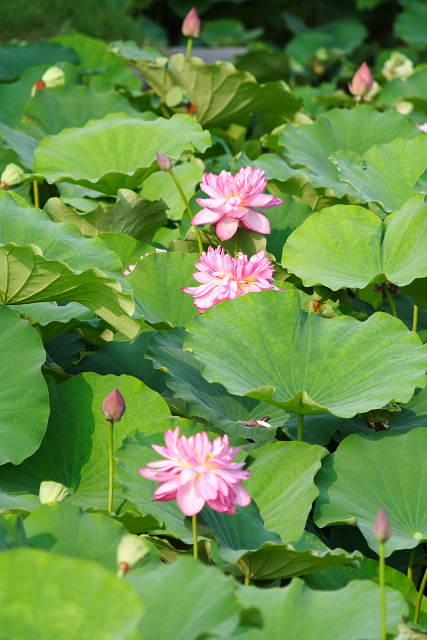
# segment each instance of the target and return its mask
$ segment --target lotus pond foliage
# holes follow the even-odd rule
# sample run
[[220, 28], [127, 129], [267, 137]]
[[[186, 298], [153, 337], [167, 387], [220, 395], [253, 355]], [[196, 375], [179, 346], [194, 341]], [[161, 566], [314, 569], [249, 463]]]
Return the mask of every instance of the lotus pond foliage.
[[[364, 25], [353, 17], [310, 28], [298, 18], [283, 14], [294, 35], [282, 51], [273, 43], [253, 45], [233, 62], [206, 63], [194, 53], [197, 43], [214, 44], [218, 26], [205, 23], [190, 5], [182, 15], [185, 52], [166, 56], [166, 50], [119, 39], [109, 44], [72, 31], [41, 42], [0, 45], [0, 636], [8, 640], [203, 640], [420, 640], [427, 637], [427, 225], [427, 100], [426, 87], [427, 15], [423, 2], [405, 0], [394, 25], [391, 47], [375, 52]], [[233, 25], [232, 42], [260, 37]], [[358, 2], [357, 10], [372, 10], [379, 2]]]

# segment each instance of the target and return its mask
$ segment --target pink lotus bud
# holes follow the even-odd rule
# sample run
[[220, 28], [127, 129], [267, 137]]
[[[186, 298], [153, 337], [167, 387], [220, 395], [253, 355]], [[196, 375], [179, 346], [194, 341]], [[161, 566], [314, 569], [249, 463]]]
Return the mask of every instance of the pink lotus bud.
[[183, 22], [182, 27], [182, 32], [185, 37], [190, 38], [196, 38], [200, 37], [200, 30], [201, 22], [199, 17], [195, 8], [193, 7], [187, 15]]
[[373, 533], [376, 540], [380, 542], [386, 542], [390, 538], [392, 533], [389, 519], [383, 506], [377, 516], [374, 524]]
[[109, 394], [104, 400], [102, 404], [102, 410], [104, 414], [107, 421], [112, 422], [119, 422], [124, 414], [126, 409], [125, 401], [121, 393], [116, 389]]
[[172, 170], [172, 164], [169, 158], [157, 152], [156, 153], [157, 160], [160, 170], [164, 172], [168, 172]]
[[354, 75], [351, 83], [348, 85], [350, 93], [355, 96], [359, 97], [363, 96], [371, 90], [373, 85], [373, 79], [370, 71], [368, 66], [365, 61]]

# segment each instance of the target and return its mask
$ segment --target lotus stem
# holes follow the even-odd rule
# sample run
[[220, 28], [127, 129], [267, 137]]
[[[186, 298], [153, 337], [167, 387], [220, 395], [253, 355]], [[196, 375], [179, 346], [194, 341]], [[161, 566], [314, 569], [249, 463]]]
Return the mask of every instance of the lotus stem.
[[397, 318], [396, 308], [389, 291], [387, 285], [386, 287], [386, 283], [382, 283], [382, 286], [386, 296], [391, 308], [392, 314], [393, 316]]
[[246, 575], [244, 579], [244, 586], [249, 586], [250, 584], [250, 579], [249, 575]]
[[381, 596], [381, 640], [386, 640], [386, 611], [385, 588], [385, 542], [380, 540], [379, 567], [379, 576]]
[[192, 521], [193, 541], [193, 555], [195, 559], [198, 559], [198, 554], [197, 533], [197, 514], [192, 515]]
[[[190, 219], [193, 219], [194, 216], [188, 201], [185, 195], [177, 178], [172, 169], [169, 172], [172, 177], [179, 192], [186, 208], [190, 216]], [[199, 249], [199, 253], [202, 254], [203, 252], [203, 246], [199, 230], [196, 225], [195, 227]]]
[[40, 207], [40, 204], [38, 186], [38, 182], [34, 180], [33, 185], [34, 204], [37, 209], [41, 208]]
[[186, 59], [187, 61], [190, 60], [191, 56], [192, 46], [193, 42], [193, 38], [188, 38], [187, 45]]
[[416, 555], [417, 546], [411, 551], [408, 567], [407, 574], [408, 580], [409, 578], [412, 582], [413, 580], [413, 568]]
[[111, 420], [109, 428], [109, 487], [108, 510], [110, 513], [113, 509], [113, 501], [114, 479], [114, 471], [113, 448], [113, 427], [114, 423]]
[[419, 620], [421, 607], [422, 599], [427, 580], [427, 570], [426, 568], [422, 581], [418, 595], [415, 612], [414, 618], [414, 622], [418, 624]]
[[418, 317], [418, 306], [414, 304], [413, 315], [413, 331], [415, 332], [417, 331]]
[[238, 257], [239, 248], [238, 245], [238, 240], [237, 231], [234, 237], [234, 258], [237, 259]]
[[303, 429], [304, 415], [302, 414], [298, 414], [298, 424], [297, 437], [297, 441], [303, 441]]

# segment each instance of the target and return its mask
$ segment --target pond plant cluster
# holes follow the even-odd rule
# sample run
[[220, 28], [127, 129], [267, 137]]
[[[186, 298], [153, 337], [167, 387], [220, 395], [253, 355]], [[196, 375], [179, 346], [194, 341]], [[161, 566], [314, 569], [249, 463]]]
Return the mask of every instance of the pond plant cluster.
[[326, 83], [304, 82], [304, 68], [290, 86], [281, 79], [260, 83], [253, 74], [222, 61], [210, 66], [190, 54], [201, 23], [193, 10], [182, 25], [188, 52], [165, 57], [162, 51], [126, 42], [105, 43], [76, 33], [36, 44], [8, 44], [0, 47], [0, 243], [0, 637], [9, 640], [339, 640], [427, 639], [427, 386], [427, 93], [427, 66], [422, 62], [423, 41], [387, 55], [382, 66], [363, 64], [346, 79], [352, 52], [339, 48], [335, 31], [315, 64], [340, 51], [342, 75]]

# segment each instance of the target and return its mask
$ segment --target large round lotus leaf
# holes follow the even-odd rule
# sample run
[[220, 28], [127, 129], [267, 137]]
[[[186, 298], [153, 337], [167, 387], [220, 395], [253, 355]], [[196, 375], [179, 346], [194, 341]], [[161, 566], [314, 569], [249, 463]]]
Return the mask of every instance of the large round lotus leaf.
[[319, 489], [319, 497], [316, 502], [315, 517], [316, 524], [321, 527], [334, 523], [352, 522], [358, 526], [372, 549], [378, 553], [379, 545], [373, 535], [373, 527], [375, 519], [381, 507], [385, 508], [391, 524], [392, 536], [385, 546], [387, 556], [397, 549], [411, 549], [427, 539], [427, 460], [423, 453], [427, 446], [427, 429], [418, 427], [404, 434], [381, 432], [371, 436], [360, 434], [354, 434], [343, 441], [336, 452], [324, 461], [322, 468], [316, 478], [316, 483]]
[[119, 188], [134, 189], [157, 168], [156, 152], [176, 158], [180, 157], [182, 153], [197, 150], [203, 153], [211, 144], [209, 132], [202, 129], [191, 116], [178, 114], [169, 119], [159, 118], [154, 121], [147, 121], [122, 114], [109, 114], [101, 120], [91, 120], [82, 128], [66, 129], [56, 136], [49, 136], [42, 141], [34, 154], [34, 173], [40, 178], [45, 178], [49, 184], [60, 182], [69, 182], [100, 191], [114, 196]]
[[411, 332], [398, 320], [387, 314], [375, 313], [365, 322], [361, 323], [347, 315], [325, 320], [315, 313], [302, 311], [300, 297], [297, 291], [288, 290], [284, 292], [265, 291], [247, 294], [233, 301], [226, 301], [207, 310], [202, 316], [194, 318], [188, 329], [189, 333], [183, 346], [202, 361], [202, 375], [212, 382], [221, 382], [230, 393], [258, 398], [295, 413], [314, 414], [328, 411], [342, 417], [352, 417], [357, 413], [380, 407], [393, 400], [406, 403], [413, 394], [414, 388], [425, 386], [425, 371], [427, 367], [427, 346], [423, 346], [417, 335]]
[[281, 80], [260, 86], [250, 73], [240, 72], [229, 62], [219, 61], [212, 65], [206, 65], [200, 58], [194, 57], [187, 61], [181, 53], [169, 57], [167, 67], [147, 60], [139, 59], [134, 62], [135, 67], [139, 70], [158, 96], [165, 100], [168, 92], [175, 86], [184, 87], [191, 103], [196, 106], [194, 117], [204, 126], [214, 126], [253, 113], [263, 113], [292, 118], [301, 106], [301, 100], [293, 95], [285, 83]]
[[18, 80], [14, 82], [4, 82], [0, 84], [0, 122], [10, 127], [16, 127], [19, 123], [24, 113], [24, 109], [30, 98], [32, 89], [34, 82], [40, 80], [45, 72], [49, 69], [50, 64], [43, 64], [26, 69]]
[[366, 287], [369, 283], [390, 281], [399, 286], [407, 285], [415, 279], [427, 276], [427, 208], [424, 202], [424, 194], [412, 197], [400, 210], [388, 216], [384, 222], [365, 208], [354, 205], [339, 205], [321, 211], [312, 215], [298, 228], [289, 237], [283, 249], [282, 264], [287, 270], [301, 278], [305, 287], [322, 284], [334, 290], [344, 287]]
[[29, 169], [32, 169], [34, 160], [33, 155], [34, 150], [38, 147], [38, 142], [35, 138], [15, 129], [13, 129], [0, 122], [0, 135], [2, 139], [2, 145], [4, 149], [10, 149], [16, 152], [19, 160], [19, 164]]
[[117, 567], [117, 547], [121, 539], [127, 532], [123, 525], [111, 518], [102, 515], [85, 513], [79, 506], [64, 502], [55, 502], [42, 505], [33, 511], [25, 520], [25, 531], [29, 546], [51, 552], [99, 562], [114, 572]]
[[0, 554], [0, 628], [7, 633], [8, 640], [90, 640], [135, 640], [135, 633], [143, 613], [143, 603], [131, 586], [118, 578], [110, 571], [92, 562], [73, 558], [63, 557], [32, 549], [18, 549]]
[[427, 41], [426, 35], [427, 19], [427, 7], [421, 2], [414, 1], [406, 3], [404, 10], [397, 17], [394, 28], [395, 36], [410, 45], [416, 47], [425, 48]]
[[[244, 609], [255, 608], [261, 611], [263, 622], [262, 628], [252, 628], [244, 633], [245, 640], [317, 640], [378, 640], [381, 633], [380, 589], [378, 585], [368, 580], [352, 582], [344, 588], [331, 592], [310, 590], [302, 580], [294, 579], [288, 587], [261, 589], [254, 587], [240, 587], [238, 591], [239, 601]], [[386, 623], [387, 633], [394, 637], [398, 625], [407, 611], [407, 606], [399, 592], [386, 588]]]
[[427, 137], [423, 135], [411, 140], [399, 139], [387, 144], [379, 144], [372, 147], [361, 156], [353, 151], [338, 151], [331, 156], [332, 161], [336, 164], [340, 172], [339, 176], [342, 181], [350, 184], [357, 192], [357, 198], [362, 202], [375, 202], [387, 212], [396, 211], [414, 194], [416, 183], [427, 167]]
[[178, 252], [170, 253], [156, 253], [142, 258], [126, 280], [133, 289], [137, 312], [144, 316], [149, 323], [159, 328], [169, 328], [173, 326], [185, 327], [199, 312], [192, 296], [183, 292], [181, 287], [198, 286], [192, 275], [196, 270], [195, 265], [198, 255]]
[[357, 192], [348, 185], [340, 182], [338, 170], [330, 160], [330, 156], [336, 151], [347, 150], [361, 155], [375, 144], [386, 144], [398, 138], [410, 139], [420, 135], [420, 131], [409, 117], [399, 114], [395, 111], [379, 112], [368, 106], [359, 106], [354, 109], [334, 109], [319, 117], [313, 124], [294, 127], [290, 125], [286, 126], [280, 137], [280, 142], [286, 147], [286, 156], [292, 165], [299, 167], [298, 171], [307, 175], [314, 187], [331, 187], [338, 198], [349, 192], [357, 197]]
[[229, 638], [239, 623], [239, 605], [235, 593], [236, 584], [232, 576], [224, 576], [214, 567], [206, 566], [192, 558], [184, 557], [170, 565], [163, 565], [159, 570], [142, 573], [130, 572], [125, 580], [132, 585], [143, 600], [145, 607], [144, 615], [139, 627], [141, 635], [145, 640], [195, 640], [202, 637]]
[[8, 81], [18, 76], [26, 69], [37, 65], [46, 64], [52, 66], [59, 61], [68, 61], [74, 64], [78, 62], [78, 57], [72, 49], [53, 42], [41, 42], [37, 43], [28, 43], [24, 45], [21, 43], [6, 44], [0, 47], [0, 79]]
[[297, 32], [286, 46], [286, 52], [289, 56], [293, 56], [297, 61], [303, 64], [308, 58], [316, 53], [319, 48], [326, 49], [336, 48], [346, 52], [350, 53], [362, 44], [368, 34], [366, 27], [360, 21], [349, 19], [342, 19], [327, 23], [322, 25], [314, 29], [297, 30]]
[[[101, 376], [94, 373], [83, 373], [59, 385], [49, 381], [51, 411], [47, 431], [39, 449], [19, 466], [4, 465], [0, 470], [0, 508], [20, 508], [31, 511], [40, 504], [38, 498], [40, 483], [46, 480], [58, 481], [70, 489], [70, 494], [65, 500], [86, 509], [93, 507], [108, 509], [108, 424], [101, 409], [104, 398], [116, 388], [122, 393], [127, 405], [126, 411], [120, 422], [114, 424], [114, 450], [117, 451], [128, 434], [138, 428], [144, 430], [145, 426], [170, 416], [168, 406], [161, 396], [147, 387], [141, 381], [129, 376]], [[121, 484], [115, 482], [114, 510], [124, 501], [120, 496]]]
[[2, 356], [0, 362], [0, 465], [9, 462], [17, 465], [37, 450], [46, 431], [49, 409], [49, 394], [41, 371], [41, 367], [46, 358], [41, 339], [36, 330], [30, 326], [26, 320], [18, 318], [12, 310], [0, 304], [0, 340]]

